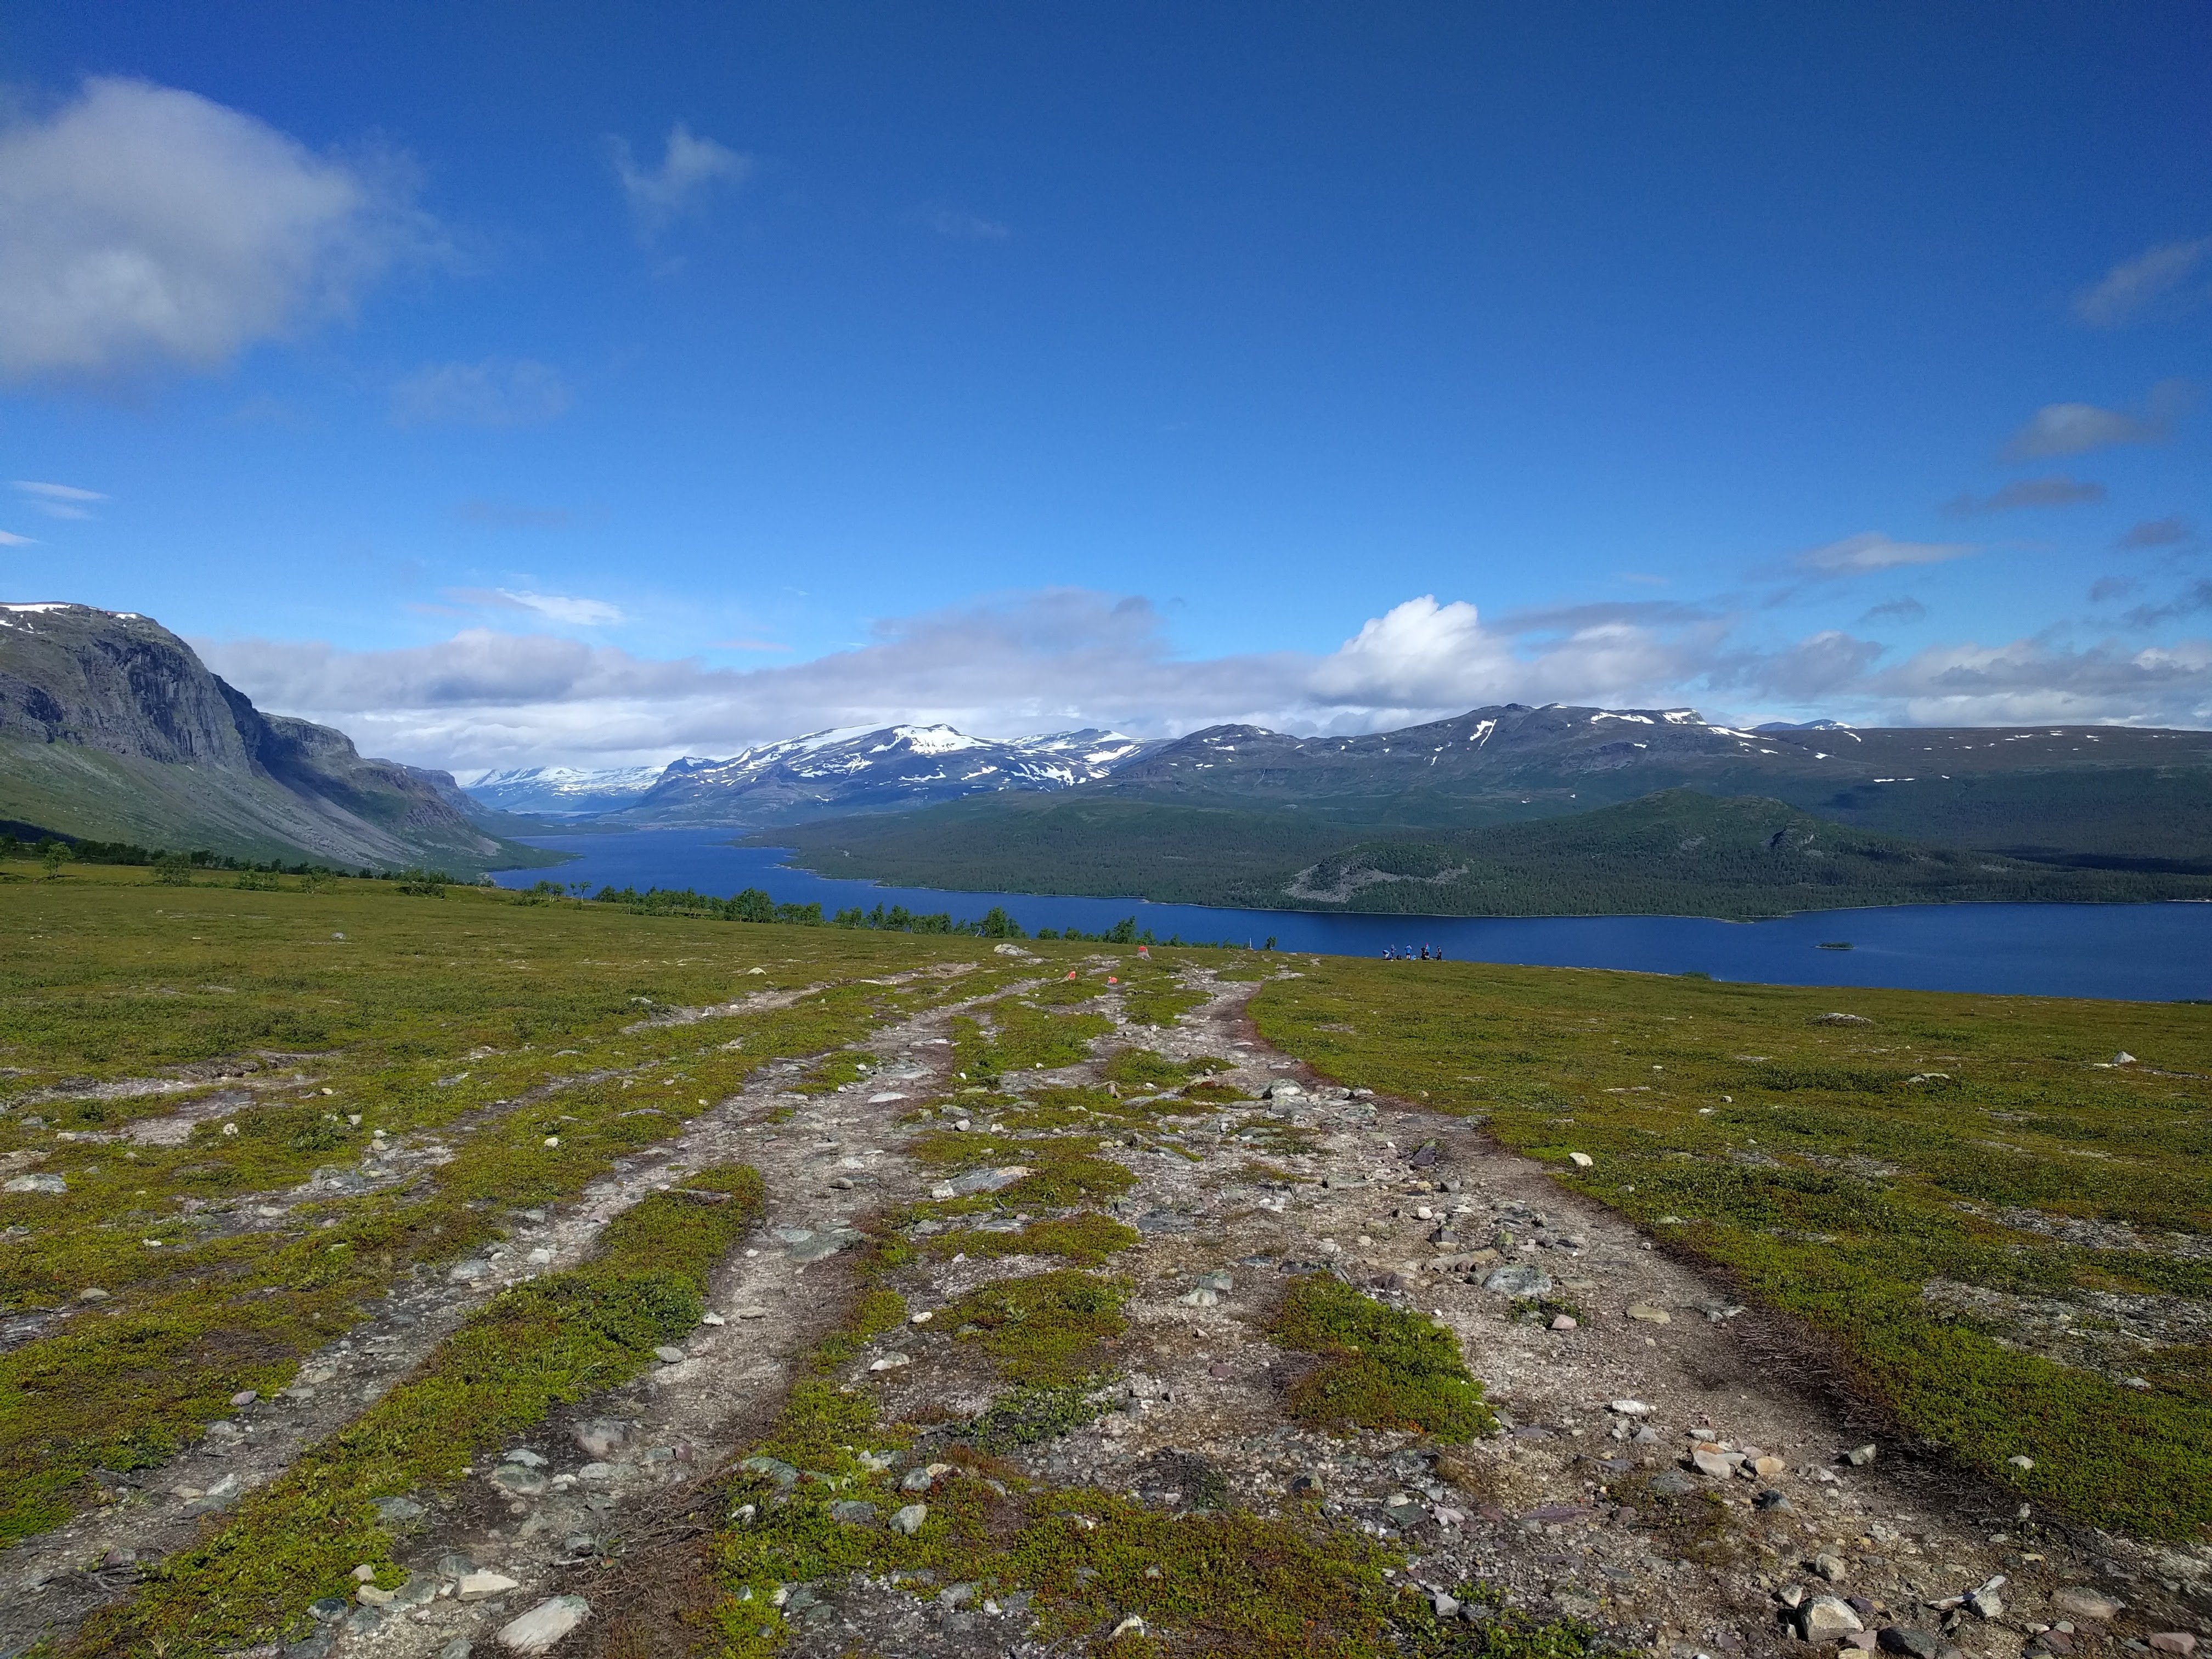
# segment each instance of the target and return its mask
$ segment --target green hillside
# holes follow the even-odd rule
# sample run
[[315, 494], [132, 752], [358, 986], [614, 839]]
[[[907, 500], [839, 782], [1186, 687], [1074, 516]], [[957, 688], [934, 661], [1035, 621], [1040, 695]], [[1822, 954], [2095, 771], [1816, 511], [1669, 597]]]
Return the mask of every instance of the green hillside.
[[1266, 908], [1466, 915], [1678, 914], [1738, 918], [1820, 908], [1961, 901], [2130, 902], [2212, 896], [2212, 876], [2166, 871], [2080, 869], [1936, 846], [1828, 821], [1779, 801], [1750, 796], [1720, 800], [1689, 789], [1677, 789], [1576, 815], [1458, 830], [1395, 827], [1349, 842], [1346, 827], [1287, 809], [1239, 811], [1088, 794], [983, 797], [913, 813], [851, 818], [779, 830], [752, 840], [796, 848], [796, 863], [821, 873], [950, 889], [1071, 893]]

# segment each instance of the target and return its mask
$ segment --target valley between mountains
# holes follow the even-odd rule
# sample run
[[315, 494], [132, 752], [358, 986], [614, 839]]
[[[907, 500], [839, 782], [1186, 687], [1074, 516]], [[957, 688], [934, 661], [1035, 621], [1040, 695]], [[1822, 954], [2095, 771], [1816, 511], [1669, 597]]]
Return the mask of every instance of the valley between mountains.
[[844, 933], [356, 882], [316, 892], [167, 887], [86, 871], [0, 886], [7, 925], [0, 1212], [10, 1243], [0, 1372], [0, 1651], [84, 1655], [924, 1654], [1726, 1655], [1860, 1648], [1985, 1659], [2186, 1650], [2212, 1620], [2205, 1117], [2212, 1027], [2197, 1008], [1721, 985], [1625, 975]]

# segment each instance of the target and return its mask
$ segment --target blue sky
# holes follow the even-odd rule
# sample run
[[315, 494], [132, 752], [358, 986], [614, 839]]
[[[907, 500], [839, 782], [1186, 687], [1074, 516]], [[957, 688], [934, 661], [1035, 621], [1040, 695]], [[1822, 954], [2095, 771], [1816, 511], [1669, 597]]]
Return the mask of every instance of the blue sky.
[[712, 754], [817, 726], [945, 717], [994, 735], [1094, 722], [1162, 732], [1236, 718], [1305, 730], [1370, 728], [1493, 701], [1692, 703], [1716, 715], [1962, 723], [2103, 719], [2212, 726], [2212, 16], [2202, 6], [709, 5], [63, 6], [27, 0], [0, 38], [0, 474], [8, 591], [155, 614], [266, 706], [332, 720], [378, 751], [456, 768]]

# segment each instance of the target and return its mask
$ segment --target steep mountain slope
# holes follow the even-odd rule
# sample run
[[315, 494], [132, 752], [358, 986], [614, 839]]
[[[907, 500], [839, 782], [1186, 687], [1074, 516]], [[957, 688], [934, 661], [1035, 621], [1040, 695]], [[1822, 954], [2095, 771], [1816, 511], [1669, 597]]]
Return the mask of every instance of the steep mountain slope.
[[1091, 730], [1000, 742], [971, 737], [945, 725], [834, 729], [763, 745], [722, 761], [683, 759], [671, 764], [641, 800], [602, 819], [612, 824], [764, 826], [838, 813], [890, 811], [978, 793], [1062, 790], [1101, 778], [1152, 746], [1118, 733]]
[[362, 758], [343, 732], [289, 717], [267, 714], [205, 668], [190, 646], [149, 617], [66, 604], [0, 605], [0, 816], [69, 836], [178, 848], [204, 848], [234, 856], [388, 869], [428, 862], [458, 874], [545, 861], [547, 856], [485, 833], [446, 800], [425, 775], [394, 762]]

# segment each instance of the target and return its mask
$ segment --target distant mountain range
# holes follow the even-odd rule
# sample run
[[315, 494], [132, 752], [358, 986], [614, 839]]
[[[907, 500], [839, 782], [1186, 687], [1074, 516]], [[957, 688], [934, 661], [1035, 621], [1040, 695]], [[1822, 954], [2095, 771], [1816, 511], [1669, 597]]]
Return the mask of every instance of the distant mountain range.
[[486, 773], [465, 787], [484, 806], [513, 812], [593, 819], [608, 827], [768, 827], [831, 815], [896, 811], [976, 794], [1008, 791], [1056, 791], [1097, 781], [1158, 745], [1097, 728], [1001, 741], [971, 737], [944, 724], [830, 729], [751, 748], [725, 760], [685, 757], [660, 769], [638, 768], [593, 772], [557, 767]]
[[0, 821], [24, 839], [42, 833], [185, 851], [202, 848], [234, 857], [356, 869], [433, 866], [456, 876], [557, 860], [472, 822], [449, 775], [361, 757], [344, 733], [301, 720], [265, 714], [207, 669], [188, 644], [149, 618], [69, 603], [0, 604]]
[[[1986, 869], [1962, 866], [1954, 885], [1992, 894], [2025, 879], [2009, 861], [2173, 879], [2158, 890], [2195, 893], [2195, 878], [2212, 875], [2212, 732], [2117, 727], [1850, 728], [1834, 722], [1742, 729], [1706, 721], [1692, 710], [1504, 705], [1396, 732], [1356, 737], [1297, 738], [1246, 725], [1211, 727], [1134, 756], [1104, 779], [1054, 795], [1003, 795], [891, 816], [842, 818], [766, 831], [750, 839], [796, 848], [795, 862], [823, 873], [956, 889], [1066, 892], [1317, 908], [1487, 906], [1495, 899], [1441, 884], [1401, 887], [1389, 848], [1431, 847], [1450, 836], [1540, 819], [1561, 846], [1581, 832], [1557, 821], [1686, 788], [1709, 798], [1750, 798], [1917, 849], [1995, 854]], [[1302, 872], [1374, 868], [1392, 879], [1328, 897], [1340, 883]], [[1537, 841], [1498, 842], [1527, 863]]]

